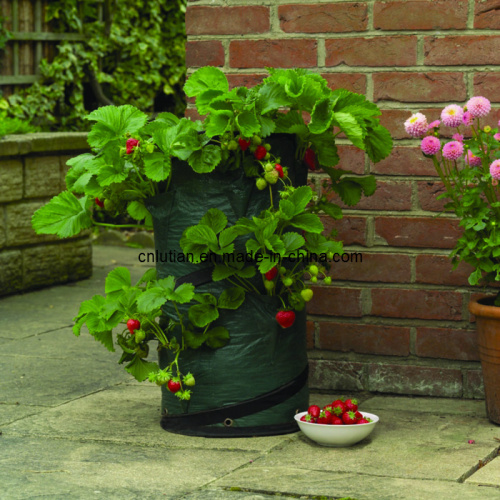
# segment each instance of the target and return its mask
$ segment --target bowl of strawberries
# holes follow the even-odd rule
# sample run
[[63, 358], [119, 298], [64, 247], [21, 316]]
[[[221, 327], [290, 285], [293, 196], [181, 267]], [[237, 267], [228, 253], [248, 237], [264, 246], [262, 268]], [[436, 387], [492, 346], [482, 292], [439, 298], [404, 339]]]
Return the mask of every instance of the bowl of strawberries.
[[353, 445], [366, 438], [374, 429], [380, 418], [373, 414], [359, 411], [357, 400], [349, 398], [344, 401], [340, 399], [336, 400], [332, 403], [327, 405], [322, 408], [317, 405], [311, 405], [307, 411], [296, 414], [295, 418], [302, 432], [309, 438], [322, 446], [341, 447], [345, 447]]

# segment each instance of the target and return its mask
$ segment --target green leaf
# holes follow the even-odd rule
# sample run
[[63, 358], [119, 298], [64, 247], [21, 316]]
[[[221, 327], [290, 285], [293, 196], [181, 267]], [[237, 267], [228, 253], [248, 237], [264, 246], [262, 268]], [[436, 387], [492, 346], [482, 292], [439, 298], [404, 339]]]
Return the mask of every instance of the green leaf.
[[224, 73], [219, 69], [214, 67], [206, 66], [195, 71], [189, 78], [184, 86], [184, 91], [188, 97], [195, 97], [208, 90], [219, 90], [223, 92], [228, 92], [229, 87], [227, 79]]
[[100, 342], [111, 352], [115, 352], [115, 351], [113, 343], [112, 331], [108, 329], [108, 331], [97, 332], [93, 332], [92, 335], [96, 340]]
[[212, 279], [214, 282], [223, 280], [235, 274], [237, 270], [228, 266], [220, 264], [216, 264], [212, 273]]
[[89, 209], [90, 201], [86, 195], [79, 199], [68, 191], [64, 191], [53, 198], [45, 205], [36, 211], [32, 218], [32, 225], [37, 234], [56, 234], [61, 238], [65, 238], [79, 234], [83, 230], [92, 226], [91, 213]]
[[103, 187], [108, 186], [114, 183], [119, 183], [123, 181], [127, 178], [128, 174], [127, 170], [125, 170], [125, 162], [121, 161], [119, 162], [105, 165], [101, 170], [97, 178], [98, 183]]
[[163, 288], [157, 286], [150, 288], [145, 291], [138, 297], [137, 302], [137, 308], [140, 313], [150, 314], [158, 309], [167, 302], [167, 291]]
[[202, 328], [206, 327], [211, 322], [216, 320], [219, 316], [217, 307], [211, 304], [197, 304], [190, 307], [188, 311], [188, 316], [190, 321], [196, 326]]
[[72, 158], [65, 163], [70, 166], [65, 178], [66, 185], [68, 190], [79, 193], [83, 193], [85, 187], [88, 183], [92, 175], [87, 170], [87, 166], [94, 160], [94, 155], [89, 153], [85, 153]]
[[285, 255], [294, 251], [302, 247], [305, 243], [304, 238], [300, 235], [294, 232], [287, 232], [282, 234], [281, 238], [284, 244], [285, 248]]
[[131, 105], [117, 106], [106, 106], [100, 107], [89, 114], [86, 119], [97, 122], [92, 128], [88, 135], [88, 142], [92, 148], [101, 148], [109, 142], [113, 140], [117, 140], [127, 133], [133, 134], [146, 124], [147, 119], [147, 115]]
[[292, 195], [286, 200], [294, 204], [294, 211], [293, 215], [299, 214], [303, 212], [309, 202], [311, 201], [313, 194], [311, 187], [307, 186], [301, 186], [296, 188], [292, 194]]
[[336, 204], [335, 204], [328, 202], [324, 202], [320, 201], [317, 205], [320, 210], [322, 210], [328, 215], [335, 219], [339, 220], [343, 218], [342, 209]]
[[210, 104], [214, 99], [223, 95], [224, 91], [220, 90], [208, 89], [203, 92], [196, 97], [196, 107], [200, 115], [205, 115], [211, 111]]
[[126, 364], [125, 370], [133, 376], [137, 381], [141, 382], [147, 379], [150, 372], [158, 372], [159, 368], [158, 364], [154, 362], [148, 362], [140, 358], [136, 355], [132, 361], [127, 365]]
[[220, 162], [222, 157], [221, 156], [221, 151], [220, 147], [213, 145], [207, 145], [200, 150], [193, 152], [191, 156], [187, 159], [189, 164], [196, 173], [207, 173], [213, 171]]
[[[275, 254], [283, 255], [285, 251], [285, 247], [284, 244], [278, 235], [274, 234], [264, 240], [264, 244], [267, 249]], [[292, 221], [294, 220], [293, 218]]]
[[260, 123], [261, 130], [260, 135], [263, 139], [267, 137], [274, 132], [276, 128], [276, 124], [274, 120], [271, 118], [263, 116], [259, 116], [258, 119]]
[[127, 211], [130, 216], [136, 220], [140, 221], [146, 218], [149, 214], [149, 212], [142, 202], [135, 200], [136, 201], [129, 202], [127, 206]]
[[311, 120], [308, 126], [310, 132], [316, 134], [320, 134], [328, 130], [331, 126], [333, 118], [333, 108], [336, 100], [330, 98], [326, 98], [315, 103], [311, 116]]
[[220, 348], [225, 346], [229, 340], [230, 336], [229, 335], [229, 331], [223, 327], [219, 326], [210, 330], [206, 333], [207, 337], [206, 344], [210, 347], [214, 349]]
[[258, 134], [260, 131], [260, 124], [256, 117], [255, 112], [251, 112], [247, 110], [243, 110], [240, 114], [236, 115], [235, 121], [242, 135], [246, 137], [251, 137], [255, 134]]
[[370, 159], [375, 163], [387, 157], [391, 152], [393, 144], [392, 138], [390, 133], [386, 128], [379, 124], [371, 125], [367, 128], [367, 132], [365, 137], [366, 151]]
[[302, 117], [297, 110], [292, 110], [287, 113], [277, 113], [275, 133], [290, 133], [290, 129], [295, 126], [305, 126], [304, 121]]
[[155, 152], [144, 155], [144, 171], [147, 177], [155, 182], [159, 182], [167, 179], [171, 172], [171, 162], [170, 157], [162, 152]]
[[201, 304], [207, 304], [216, 306], [217, 304], [217, 300], [215, 296], [210, 293], [199, 293], [194, 295], [193, 299]]
[[113, 299], [120, 295], [123, 291], [131, 287], [131, 278], [130, 271], [125, 267], [117, 267], [108, 273], [105, 282], [105, 291], [108, 297]]
[[162, 129], [154, 132], [153, 138], [158, 147], [162, 150], [164, 154], [170, 157], [172, 144], [176, 136], [178, 131], [177, 127], [170, 127], [172, 128]]
[[216, 208], [210, 208], [205, 214], [200, 221], [199, 224], [207, 226], [212, 229], [214, 233], [218, 233], [222, 231], [226, 227], [228, 220], [224, 213], [220, 210]]
[[295, 214], [295, 207], [294, 203], [290, 202], [289, 200], [283, 199], [279, 201], [279, 206], [281, 213], [281, 218], [285, 220], [290, 220]]
[[261, 114], [264, 114], [270, 111], [291, 105], [291, 100], [286, 94], [282, 86], [274, 82], [270, 82], [265, 84], [258, 90], [259, 105], [261, 108]]
[[323, 166], [327, 166], [332, 167], [338, 164], [339, 158], [337, 151], [337, 147], [335, 143], [335, 139], [331, 131], [328, 131], [318, 135], [312, 134], [308, 137], [317, 152], [317, 156], [319, 163]]
[[238, 229], [236, 227], [232, 226], [223, 230], [219, 235], [219, 244], [221, 248], [225, 248], [229, 245], [238, 237], [239, 233]]
[[313, 233], [321, 233], [324, 231], [324, 227], [319, 218], [316, 214], [307, 214], [305, 213], [297, 215], [291, 220], [289, 224], [294, 227]]
[[189, 303], [193, 298], [195, 294], [195, 287], [190, 283], [184, 283], [179, 286], [172, 292], [167, 295], [169, 300], [173, 301], [179, 304]]
[[337, 192], [344, 203], [349, 206], [353, 206], [357, 204], [361, 199], [362, 191], [360, 184], [351, 180], [342, 179], [336, 186], [332, 185], [333, 190]]
[[192, 244], [201, 245], [205, 246], [210, 249], [212, 248], [216, 250], [218, 247], [218, 242], [217, 237], [214, 231], [209, 227], [205, 225], [195, 225], [197, 226], [192, 226], [186, 229], [185, 234], [185, 238]]
[[204, 124], [207, 136], [210, 137], [221, 135], [228, 129], [230, 122], [231, 118], [234, 116], [232, 111], [226, 110], [212, 112], [205, 120]]
[[185, 330], [183, 333], [184, 338], [188, 347], [192, 349], [196, 349], [200, 347], [207, 339], [207, 334], [205, 333], [194, 332], [190, 330]]
[[234, 310], [239, 308], [244, 301], [245, 297], [245, 291], [241, 288], [237, 288], [235, 287], [226, 289], [222, 292], [218, 300], [218, 308], [229, 309]]
[[364, 150], [365, 146], [363, 140], [364, 136], [364, 132], [362, 128], [354, 116], [348, 113], [339, 112], [335, 112], [333, 116], [333, 123], [339, 127], [345, 134], [350, 141], [356, 146]]

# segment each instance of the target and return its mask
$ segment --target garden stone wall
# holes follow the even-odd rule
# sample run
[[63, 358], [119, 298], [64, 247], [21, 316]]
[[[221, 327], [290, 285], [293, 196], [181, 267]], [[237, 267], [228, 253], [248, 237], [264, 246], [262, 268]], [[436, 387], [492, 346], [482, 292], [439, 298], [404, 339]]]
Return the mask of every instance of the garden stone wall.
[[51, 235], [36, 235], [31, 226], [31, 217], [35, 211], [53, 197], [65, 189], [65, 175], [68, 169], [66, 162], [69, 158], [88, 150], [86, 133], [36, 133], [32, 134], [7, 136], [0, 140], [0, 295], [6, 295], [55, 284], [78, 280], [89, 277], [92, 272], [92, 249], [89, 231], [81, 236], [63, 240]]
[[[422, 156], [418, 141], [408, 137], [402, 124], [413, 112], [425, 112], [429, 122], [438, 119], [444, 106], [453, 103], [464, 104], [471, 96], [482, 95], [492, 100], [493, 110], [485, 124], [497, 127], [500, 102], [500, 73], [495, 69], [500, 62], [500, 12], [497, 0], [366, 0], [349, 2], [344, 0], [231, 0], [189, 0], [186, 15], [188, 77], [199, 66], [212, 65], [224, 70], [232, 86], [257, 84], [266, 76], [265, 67], [305, 67], [324, 75], [332, 88], [345, 88], [365, 95], [382, 109], [381, 123], [389, 129], [396, 144], [391, 156], [373, 165], [365, 155], [344, 140], [339, 140], [340, 166], [360, 174], [375, 174], [379, 186], [374, 196], [365, 199], [354, 209], [346, 209], [344, 219], [333, 224], [324, 220], [329, 229], [336, 227], [349, 252], [363, 252], [363, 263], [337, 264], [332, 269], [333, 287], [314, 286], [315, 296], [308, 309], [312, 388], [324, 390], [367, 390], [375, 392], [450, 397], [483, 398], [483, 389], [474, 325], [466, 304], [478, 290], [468, 286], [469, 269], [463, 265], [453, 272], [447, 256], [459, 233], [457, 220], [449, 216], [436, 217], [443, 203], [435, 198], [442, 188], [431, 161]], [[186, 115], [197, 117], [191, 102]]]

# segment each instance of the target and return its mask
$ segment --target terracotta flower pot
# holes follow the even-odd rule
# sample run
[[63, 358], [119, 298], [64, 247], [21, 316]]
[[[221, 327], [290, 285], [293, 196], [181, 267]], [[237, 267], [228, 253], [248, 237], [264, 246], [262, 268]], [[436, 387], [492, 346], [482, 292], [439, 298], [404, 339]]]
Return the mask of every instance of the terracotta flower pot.
[[469, 311], [476, 316], [476, 321], [478, 337], [479, 354], [482, 368], [485, 392], [487, 413], [489, 419], [495, 423], [500, 424], [500, 307], [493, 306], [493, 297], [487, 297], [469, 303]]

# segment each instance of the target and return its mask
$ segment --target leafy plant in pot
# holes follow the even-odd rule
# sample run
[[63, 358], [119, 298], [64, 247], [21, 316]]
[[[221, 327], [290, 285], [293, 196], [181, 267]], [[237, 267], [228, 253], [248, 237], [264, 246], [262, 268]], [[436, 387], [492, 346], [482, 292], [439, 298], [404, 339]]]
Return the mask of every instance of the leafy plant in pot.
[[[129, 270], [119, 267], [109, 273], [105, 286], [106, 297], [97, 295], [82, 304], [73, 330], [77, 336], [85, 323], [93, 336], [111, 350], [116, 346], [123, 351], [120, 361], [138, 381], [147, 379], [162, 386], [163, 428], [187, 434], [220, 436], [274, 434], [295, 431], [294, 412], [308, 405], [305, 304], [314, 296], [310, 283], [330, 284], [329, 260], [343, 249], [332, 233], [325, 237], [320, 212], [340, 220], [343, 210], [328, 199], [335, 192], [348, 207], [356, 204], [363, 194], [369, 196], [375, 191], [375, 179], [339, 169], [336, 138], [341, 132], [376, 163], [388, 155], [393, 145], [389, 133], [378, 121], [379, 109], [362, 96], [345, 90], [330, 90], [322, 77], [306, 70], [269, 70], [270, 76], [253, 88], [240, 87], [230, 90], [224, 72], [210, 66], [194, 72], [185, 85], [186, 95], [196, 98], [197, 111], [206, 118], [201, 123], [164, 112], [148, 123], [147, 116], [132, 106], [102, 107], [87, 116], [95, 123], [87, 138], [92, 151], [70, 160], [66, 189], [33, 215], [33, 226], [37, 232], [69, 237], [97, 223], [93, 212], [128, 213], [140, 226], [155, 227], [156, 269], [149, 269], [137, 283], [132, 283]], [[307, 186], [308, 171], [323, 169], [323, 180]], [[159, 364], [149, 359], [149, 342], [157, 342]]]
[[[405, 123], [406, 130], [411, 136], [422, 138], [421, 147], [424, 156], [432, 159], [439, 176], [444, 185], [444, 192], [437, 197], [446, 199], [444, 211], [454, 213], [460, 220], [462, 233], [450, 255], [455, 269], [462, 260], [474, 268], [468, 279], [471, 285], [494, 284], [500, 280], [500, 193], [498, 187], [500, 176], [500, 134], [497, 129], [484, 124], [483, 119], [491, 112], [491, 105], [488, 99], [475, 95], [463, 107], [453, 103], [442, 110], [441, 119], [428, 124], [425, 115], [416, 112]], [[495, 295], [469, 301], [469, 311], [476, 316], [479, 352], [482, 368], [488, 418], [500, 425], [500, 292]], [[441, 124], [457, 130], [450, 141], [442, 144], [439, 138]]]

